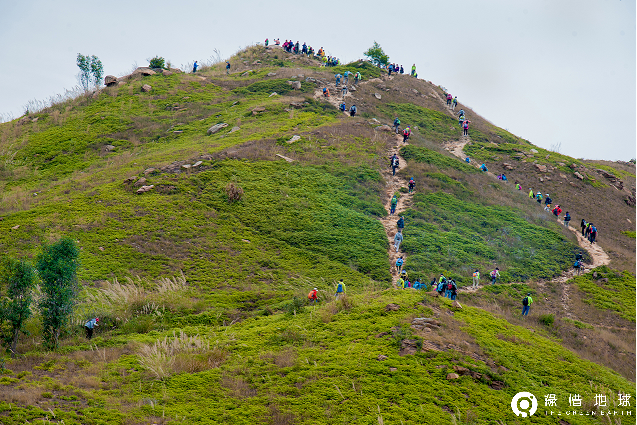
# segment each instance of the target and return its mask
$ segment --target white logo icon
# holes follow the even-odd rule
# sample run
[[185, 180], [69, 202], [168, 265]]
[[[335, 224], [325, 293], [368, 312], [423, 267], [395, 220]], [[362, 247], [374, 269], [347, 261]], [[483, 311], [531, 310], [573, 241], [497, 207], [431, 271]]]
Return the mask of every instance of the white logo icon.
[[537, 399], [532, 393], [528, 392], [518, 392], [513, 398], [511, 402], [511, 407], [513, 411], [517, 416], [526, 417], [532, 416], [536, 412], [538, 405]]

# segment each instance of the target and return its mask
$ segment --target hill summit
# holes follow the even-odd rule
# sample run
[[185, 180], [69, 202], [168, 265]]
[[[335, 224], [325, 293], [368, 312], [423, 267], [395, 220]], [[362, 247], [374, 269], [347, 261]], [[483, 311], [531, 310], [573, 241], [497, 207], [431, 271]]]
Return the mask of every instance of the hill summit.
[[[1, 245], [3, 256], [33, 261], [45, 245], [66, 235], [79, 246], [78, 299], [57, 351], [43, 348], [41, 316], [35, 306], [12, 358], [2, 363], [1, 423], [130, 424], [154, 423], [293, 424], [375, 423], [450, 424], [522, 423], [510, 404], [517, 393], [532, 393], [540, 405], [530, 421], [544, 424], [608, 424], [607, 409], [628, 424], [634, 416], [635, 373], [635, 164], [577, 159], [539, 148], [480, 117], [459, 98], [456, 106], [442, 86], [409, 75], [389, 72], [364, 61], [328, 66], [319, 57], [286, 52], [278, 46], [251, 46], [224, 62], [186, 73], [171, 69], [140, 68], [126, 77], [106, 76], [106, 87], [0, 125]], [[91, 340], [83, 334], [86, 321], [100, 318]], [[5, 278], [0, 289], [6, 296], [9, 283]]]

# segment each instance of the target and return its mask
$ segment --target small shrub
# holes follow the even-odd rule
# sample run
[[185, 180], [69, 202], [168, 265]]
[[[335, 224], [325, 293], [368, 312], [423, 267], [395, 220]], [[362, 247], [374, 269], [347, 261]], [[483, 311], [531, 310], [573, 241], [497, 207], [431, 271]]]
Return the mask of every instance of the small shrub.
[[298, 313], [302, 312], [302, 311], [304, 307], [304, 300], [300, 298], [296, 297], [294, 297], [291, 302], [287, 304], [285, 308], [286, 314], [291, 315], [295, 315]]
[[149, 60], [149, 67], [152, 68], [157, 68], [166, 69], [165, 61], [166, 60], [162, 57], [157, 56]]
[[234, 183], [228, 183], [228, 184], [225, 188], [225, 190], [228, 200], [229, 203], [231, 203], [239, 201], [242, 199], [244, 193], [243, 189], [239, 186], [235, 186]]
[[543, 324], [543, 325], [547, 327], [551, 327], [553, 324], [555, 320], [555, 318], [553, 314], [545, 314], [539, 316], [539, 322]]
[[43, 392], [41, 395], [42, 398], [53, 398], [53, 394], [50, 392]]

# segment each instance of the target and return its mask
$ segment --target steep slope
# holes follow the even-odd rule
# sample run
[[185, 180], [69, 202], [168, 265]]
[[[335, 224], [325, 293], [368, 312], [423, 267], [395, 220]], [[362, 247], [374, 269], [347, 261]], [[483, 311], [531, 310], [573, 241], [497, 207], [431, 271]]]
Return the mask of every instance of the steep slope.
[[[170, 73], [122, 78], [122, 83], [0, 126], [1, 248], [4, 255], [33, 258], [41, 243], [67, 234], [80, 242], [82, 296], [59, 353], [42, 352], [38, 317], [27, 324], [32, 336], [21, 340], [18, 360], [8, 361], [0, 412], [4, 424], [58, 420], [67, 423], [476, 423], [518, 423], [508, 407], [512, 396], [519, 391], [558, 395], [562, 402], [575, 392], [590, 401], [597, 391], [616, 398], [618, 392], [634, 393], [635, 317], [630, 315], [635, 276], [622, 270], [634, 265], [635, 245], [622, 231], [635, 229], [622, 191], [589, 179], [575, 182], [570, 164], [590, 170], [590, 163], [544, 151], [495, 126], [462, 105], [472, 121], [469, 137], [462, 138], [455, 114], [445, 106], [439, 86], [403, 75], [389, 77], [364, 61], [327, 69], [310, 59], [255, 45], [233, 56], [230, 76], [220, 64], [194, 74]], [[387, 204], [392, 194], [400, 194], [399, 210], [407, 219], [402, 248], [410, 278], [428, 279], [442, 273], [466, 287], [475, 268], [484, 272], [499, 265], [503, 284], [459, 293], [463, 309], [453, 309], [449, 301], [411, 290], [396, 291], [392, 241], [396, 217], [388, 217]], [[601, 248], [584, 252], [587, 268], [610, 264], [570, 281], [574, 255], [586, 242], [512, 187], [515, 180], [548, 186], [555, 202], [571, 208], [575, 224], [582, 216], [599, 225]], [[343, 98], [348, 106], [356, 102], [360, 114], [352, 118], [333, 107], [341, 100], [332, 75], [360, 71], [364, 78]], [[396, 116], [413, 128], [408, 146], [382, 127]], [[81, 323], [98, 314], [103, 324], [90, 344], [82, 338]], [[475, 164], [486, 161], [492, 173], [499, 175], [501, 163], [510, 161], [509, 184], [477, 170]], [[596, 164], [629, 185], [631, 165]], [[530, 291], [535, 299], [530, 317], [519, 317], [521, 298]], [[402, 162], [396, 177], [388, 171], [388, 156], [399, 148]], [[319, 287], [320, 306], [304, 307], [307, 291]], [[334, 302], [334, 283], [343, 278], [349, 295]], [[556, 417], [535, 416], [532, 423], [557, 423]], [[416, 193], [407, 195], [406, 181], [415, 177]], [[568, 423], [600, 423], [599, 419], [584, 417]], [[331, 87], [332, 99], [319, 96], [324, 86]], [[417, 317], [432, 319], [433, 327], [422, 326]], [[610, 213], [598, 204], [596, 199], [615, 207]], [[143, 83], [153, 86], [150, 92], [141, 92]], [[461, 378], [447, 380], [454, 370]]]

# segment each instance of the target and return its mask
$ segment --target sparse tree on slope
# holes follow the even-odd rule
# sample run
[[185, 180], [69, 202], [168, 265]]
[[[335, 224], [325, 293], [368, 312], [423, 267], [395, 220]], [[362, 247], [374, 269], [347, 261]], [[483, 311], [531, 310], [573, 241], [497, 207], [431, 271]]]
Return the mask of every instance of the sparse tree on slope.
[[78, 260], [79, 250], [75, 242], [67, 237], [55, 243], [44, 247], [37, 260], [37, 267], [42, 283], [43, 298], [39, 304], [42, 316], [44, 345], [50, 349], [56, 349], [59, 344], [59, 339], [62, 328], [69, 322], [77, 296], [77, 288], [76, 275], [79, 264]]
[[386, 54], [384, 52], [380, 45], [375, 41], [374, 42], [373, 46], [368, 49], [364, 54], [366, 56], [370, 58], [371, 62], [377, 66], [386, 65], [389, 63], [389, 56]]
[[101, 61], [95, 56], [85, 56], [78, 53], [77, 60], [77, 66], [81, 69], [78, 78], [79, 82], [82, 88], [87, 91], [92, 87], [98, 88], [101, 84], [103, 75], [103, 66]]
[[27, 319], [31, 316], [31, 305], [33, 302], [33, 289], [35, 285], [36, 274], [32, 266], [26, 262], [11, 259], [6, 262], [1, 278], [1, 286], [7, 289], [3, 298], [0, 302], [0, 322], [7, 322], [8, 328], [2, 327], [2, 342], [11, 353], [11, 357], [15, 357], [16, 347], [20, 332], [24, 332], [22, 328]]

